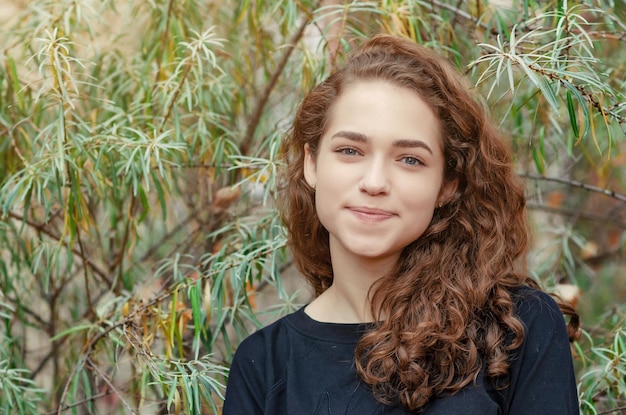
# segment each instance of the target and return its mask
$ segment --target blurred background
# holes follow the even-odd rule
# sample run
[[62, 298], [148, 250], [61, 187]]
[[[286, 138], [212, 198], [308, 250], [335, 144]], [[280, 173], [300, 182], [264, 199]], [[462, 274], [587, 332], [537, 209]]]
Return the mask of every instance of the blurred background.
[[542, 286], [574, 303], [582, 317], [583, 338], [573, 346], [582, 414], [626, 414], [626, 9], [625, 0], [549, 1], [383, 0], [379, 1], [243, 0], [0, 0], [0, 414], [219, 414], [230, 361], [237, 344], [252, 331], [308, 302], [312, 295], [292, 265], [274, 203], [278, 149], [302, 96], [367, 36], [383, 32], [410, 37], [448, 57], [466, 75], [514, 151], [517, 173], [525, 180], [534, 238], [529, 267]]

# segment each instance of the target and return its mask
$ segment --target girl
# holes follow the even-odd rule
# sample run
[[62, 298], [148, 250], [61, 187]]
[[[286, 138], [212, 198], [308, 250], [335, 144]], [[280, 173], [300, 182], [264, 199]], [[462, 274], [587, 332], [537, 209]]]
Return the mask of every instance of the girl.
[[[382, 35], [369, 39], [342, 67], [310, 92], [298, 110], [291, 135], [284, 143], [285, 170], [280, 208], [296, 265], [317, 294], [310, 304], [250, 336], [239, 347], [232, 362], [223, 414], [269, 415], [340, 414], [578, 414], [577, 394], [569, 343], [576, 335], [578, 321], [574, 311], [543, 293], [527, 275], [523, 264], [529, 243], [523, 186], [513, 172], [510, 154], [481, 106], [473, 99], [464, 80], [443, 57], [406, 39]], [[567, 328], [562, 312], [572, 316]]]

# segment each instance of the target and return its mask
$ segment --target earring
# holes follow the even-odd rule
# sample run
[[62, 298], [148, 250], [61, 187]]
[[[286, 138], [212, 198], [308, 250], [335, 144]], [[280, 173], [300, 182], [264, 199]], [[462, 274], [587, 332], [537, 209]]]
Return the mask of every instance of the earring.
[[440, 202], [439, 201], [438, 208], [442, 208], [443, 204], [444, 203]]

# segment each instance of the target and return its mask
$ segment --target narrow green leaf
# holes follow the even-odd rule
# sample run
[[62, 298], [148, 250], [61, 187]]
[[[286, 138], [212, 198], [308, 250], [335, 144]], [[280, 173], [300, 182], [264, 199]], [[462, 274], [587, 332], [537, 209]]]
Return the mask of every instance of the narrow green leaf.
[[80, 324], [82, 325], [73, 326], [56, 334], [56, 335], [50, 338], [50, 341], [53, 342], [71, 334], [73, 334], [77, 332], [91, 329], [93, 326], [93, 324]]
[[545, 168], [544, 145], [544, 129], [542, 128], [539, 133], [539, 143], [532, 146], [532, 155], [535, 165], [539, 174], [545, 174]]
[[167, 217], [167, 206], [165, 198], [165, 194], [162, 186], [160, 181], [156, 175], [155, 171], [151, 169], [150, 175], [151, 173], [152, 180], [155, 187], [161, 208], [162, 220], [165, 221]]
[[[561, 83], [570, 92], [572, 97], [578, 102], [579, 106], [583, 114], [583, 118], [579, 121], [582, 125], [582, 134], [579, 127], [577, 127], [578, 134], [575, 134], [578, 139], [585, 137], [589, 131], [592, 122], [591, 118], [591, 114], [589, 109], [587, 100], [577, 88], [567, 80], [562, 80]], [[568, 109], [569, 112], [569, 106]], [[571, 114], [570, 117], [571, 120]]]
[[570, 90], [566, 90], [566, 96], [568, 112], [570, 120], [570, 122], [575, 137], [579, 137], [579, 133], [578, 124], [576, 117], [576, 111], [572, 98], [572, 94]]
[[549, 79], [543, 78], [538, 85], [548, 103], [555, 112], [559, 112], [559, 104], [558, 99]]
[[195, 285], [190, 288], [189, 293], [190, 303], [191, 301], [192, 314], [194, 325], [194, 337], [199, 336], [202, 330], [202, 285], [203, 280], [200, 278], [196, 281]]
[[139, 197], [142, 207], [142, 211], [140, 216], [137, 220], [137, 224], [141, 224], [146, 217], [147, 217], [150, 212], [150, 205], [145, 190], [140, 186], [138, 190]]

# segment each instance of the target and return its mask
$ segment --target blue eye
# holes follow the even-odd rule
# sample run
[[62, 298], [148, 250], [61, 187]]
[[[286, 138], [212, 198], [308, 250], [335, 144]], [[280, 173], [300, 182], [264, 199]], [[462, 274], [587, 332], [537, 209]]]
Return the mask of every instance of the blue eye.
[[341, 148], [336, 151], [340, 153], [343, 155], [352, 156], [357, 155], [359, 154], [357, 150], [353, 148], [349, 147], [344, 147], [346, 148]]
[[416, 166], [422, 164], [420, 160], [415, 157], [407, 156], [405, 157], [403, 157], [402, 160], [404, 163], [412, 166]]

